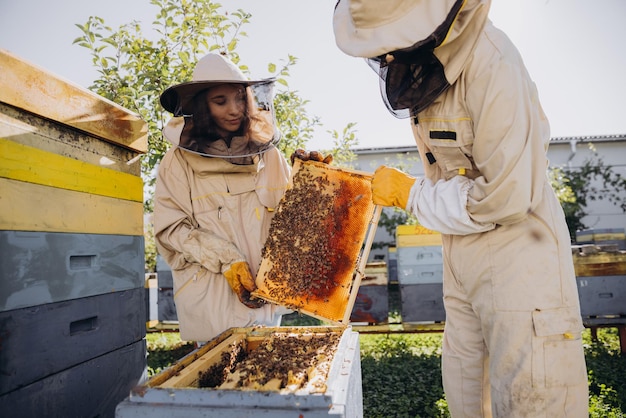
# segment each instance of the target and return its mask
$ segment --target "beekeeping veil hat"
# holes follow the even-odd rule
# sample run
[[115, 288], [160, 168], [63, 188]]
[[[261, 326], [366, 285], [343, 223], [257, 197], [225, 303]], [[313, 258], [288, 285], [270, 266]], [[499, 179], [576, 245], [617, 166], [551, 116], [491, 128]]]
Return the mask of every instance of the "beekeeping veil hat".
[[[242, 157], [249, 157], [263, 153], [279, 142], [281, 135], [276, 125], [273, 101], [273, 87], [275, 79], [249, 80], [237, 66], [222, 54], [214, 53], [209, 53], [198, 61], [192, 75], [192, 81], [186, 82], [169, 87], [160, 96], [161, 105], [174, 116], [163, 129], [164, 136], [173, 144], [187, 150], [211, 157], [238, 159]], [[238, 140], [236, 149], [231, 148], [223, 150], [218, 147], [203, 147], [199, 150], [197, 143], [206, 140], [193, 131], [193, 99], [199, 94], [213, 87], [224, 84], [239, 84], [245, 87], [246, 93], [249, 97], [247, 110], [250, 118], [250, 123], [245, 144]]]
[[[472, 19], [475, 11], [481, 9], [481, 3], [489, 4], [489, 0], [340, 0], [336, 4], [333, 19], [334, 32], [337, 46], [348, 55], [366, 58], [369, 64], [380, 76], [381, 95], [389, 111], [395, 116], [401, 118], [416, 114], [425, 108], [454, 82], [462, 70], [462, 66], [477, 38], [476, 31], [472, 31], [473, 38], [468, 48], [457, 44], [459, 56], [443, 50], [443, 46], [460, 37]], [[476, 28], [482, 29], [489, 7], [484, 7]]]

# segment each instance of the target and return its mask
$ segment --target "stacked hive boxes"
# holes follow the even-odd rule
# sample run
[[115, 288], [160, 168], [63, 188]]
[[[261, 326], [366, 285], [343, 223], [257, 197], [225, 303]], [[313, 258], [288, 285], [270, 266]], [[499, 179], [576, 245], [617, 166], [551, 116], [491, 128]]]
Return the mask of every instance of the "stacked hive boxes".
[[146, 124], [136, 115], [90, 92], [58, 78], [0, 49], [0, 314], [0, 411], [11, 411], [10, 416], [111, 416], [116, 405], [138, 381], [145, 368], [145, 340], [143, 209], [143, 189], [138, 158], [146, 149]]
[[575, 270], [583, 319], [586, 325], [626, 324], [626, 251], [594, 245], [582, 245], [573, 248]]
[[402, 322], [425, 322], [430, 321], [439, 322], [445, 320], [445, 313], [443, 305], [443, 267], [441, 234], [417, 225], [402, 225], [397, 227], [396, 234], [397, 276], [400, 287]]

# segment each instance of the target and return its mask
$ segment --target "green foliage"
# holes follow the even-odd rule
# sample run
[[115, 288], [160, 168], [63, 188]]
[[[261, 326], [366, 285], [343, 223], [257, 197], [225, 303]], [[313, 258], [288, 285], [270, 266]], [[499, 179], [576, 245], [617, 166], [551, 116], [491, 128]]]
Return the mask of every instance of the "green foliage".
[[156, 273], [156, 264], [157, 250], [155, 241], [154, 236], [154, 230], [153, 226], [151, 222], [144, 222], [144, 242], [145, 264], [145, 272], [149, 272]]
[[363, 389], [364, 417], [445, 417], [447, 412], [441, 380], [440, 351], [442, 334], [392, 334], [388, 335], [360, 335]]
[[294, 312], [283, 316], [281, 322], [281, 326], [289, 327], [304, 326], [315, 326], [324, 325], [323, 321], [313, 317], [298, 312]]
[[551, 183], [563, 208], [571, 238], [575, 241], [576, 232], [590, 227], [584, 224], [583, 218], [588, 215], [588, 204], [593, 201], [600, 200], [607, 200], [626, 212], [626, 180], [610, 166], [605, 164], [601, 158], [595, 152], [592, 157], [585, 160], [582, 166], [577, 168], [563, 167], [554, 167], [549, 172]]
[[179, 332], [154, 332], [146, 334], [148, 376], [152, 376], [157, 374], [177, 361], [195, 349], [195, 344], [190, 342], [183, 342], [180, 338]]
[[333, 154], [333, 158], [334, 164], [350, 169], [354, 169], [352, 163], [356, 158], [356, 154], [350, 149], [358, 144], [357, 134], [355, 128], [357, 123], [350, 123], [340, 132], [333, 130], [327, 131], [332, 135], [334, 147], [329, 150], [324, 150], [324, 152]]
[[620, 355], [620, 349], [618, 332], [616, 328], [598, 329], [597, 339], [591, 339], [591, 332], [585, 332], [584, 337], [585, 349], [589, 380], [590, 404], [590, 414], [592, 418], [597, 417], [620, 418], [624, 417], [623, 411], [626, 411], [626, 356]]

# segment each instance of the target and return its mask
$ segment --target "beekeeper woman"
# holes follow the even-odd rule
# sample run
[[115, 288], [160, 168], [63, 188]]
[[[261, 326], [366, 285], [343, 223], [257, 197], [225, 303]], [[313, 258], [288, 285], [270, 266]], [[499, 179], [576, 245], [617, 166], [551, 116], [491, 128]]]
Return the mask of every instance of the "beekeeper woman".
[[563, 212], [548, 181], [546, 151], [550, 139], [549, 126], [538, 99], [538, 93], [513, 43], [488, 20], [490, 0], [339, 0], [334, 12], [334, 29], [337, 45], [349, 55], [368, 58], [379, 77], [385, 102], [393, 115], [409, 118], [425, 173], [424, 178], [414, 178], [384, 165], [375, 172], [372, 183], [374, 203], [399, 207], [415, 213], [422, 225], [442, 232], [444, 257], [443, 291], [446, 314], [442, 360], [443, 385], [452, 417], [587, 417], [587, 378], [581, 337], [582, 325], [568, 232]]
[[258, 325], [278, 325], [284, 309], [251, 297], [250, 292], [255, 289], [254, 277], [260, 264], [262, 247], [267, 237], [273, 212], [286, 189], [291, 168], [275, 146], [281, 136], [274, 122], [272, 95], [272, 80], [249, 81], [235, 64], [222, 55], [211, 53], [199, 60], [194, 70], [192, 81], [172, 86], [163, 92], [160, 99], [163, 107], [174, 115], [163, 130], [164, 135], [173, 145], [164, 156], [159, 166], [155, 194], [154, 223], [157, 249], [171, 268], [174, 282], [174, 297], [182, 340], [207, 341], [229, 328]]

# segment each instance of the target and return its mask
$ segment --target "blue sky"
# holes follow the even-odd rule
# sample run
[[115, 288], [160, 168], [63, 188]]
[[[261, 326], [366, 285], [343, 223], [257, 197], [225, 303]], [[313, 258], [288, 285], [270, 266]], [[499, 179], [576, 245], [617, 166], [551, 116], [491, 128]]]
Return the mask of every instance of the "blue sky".
[[[520, 51], [538, 88], [543, 107], [551, 123], [553, 136], [572, 136], [626, 134], [626, 55], [623, 43], [626, 38], [626, 0], [493, 0], [490, 16], [494, 23], [508, 34]], [[310, 102], [307, 107], [311, 114], [319, 116], [324, 125], [318, 131], [310, 149], [329, 148], [331, 143], [328, 130], [341, 130], [348, 122], [355, 122], [360, 147], [403, 146], [414, 144], [408, 121], [396, 119], [387, 112], [379, 97], [377, 77], [361, 59], [346, 56], [335, 45], [332, 30], [332, 10], [336, 0], [223, 0], [223, 11], [233, 11], [240, 8], [252, 14], [251, 23], [244, 28], [249, 37], [242, 39], [239, 50], [243, 62], [251, 68], [253, 76], [264, 77], [268, 62], [280, 63], [289, 53], [299, 59], [291, 72], [290, 87]], [[148, 29], [157, 9], [147, 0], [0, 0], [0, 47], [76, 84], [86, 87], [97, 77], [87, 50], [71, 43], [81, 33], [74, 25], [83, 23], [92, 15], [102, 17], [112, 28], [137, 19]]]

